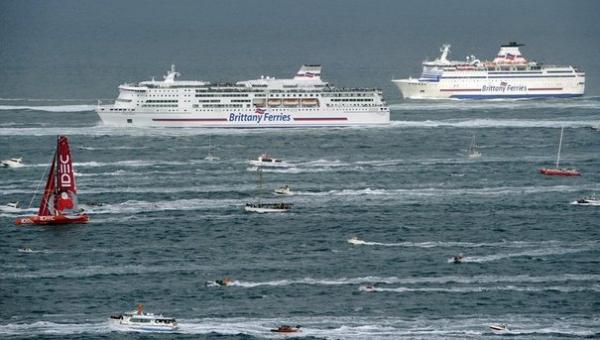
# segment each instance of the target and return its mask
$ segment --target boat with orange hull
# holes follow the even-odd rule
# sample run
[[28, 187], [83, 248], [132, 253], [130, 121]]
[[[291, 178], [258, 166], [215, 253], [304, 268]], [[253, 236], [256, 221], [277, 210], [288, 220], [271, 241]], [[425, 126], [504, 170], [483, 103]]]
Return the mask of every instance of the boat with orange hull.
[[553, 176], [562, 176], [566, 177], [573, 176], [581, 176], [581, 174], [578, 170], [574, 169], [556, 168], [541, 168], [543, 169], [539, 169], [539, 172], [544, 175]]
[[581, 173], [577, 170], [573, 168], [559, 168], [560, 162], [560, 156], [562, 145], [563, 138], [564, 128], [561, 128], [561, 132], [560, 136], [559, 145], [557, 156], [556, 164], [555, 168], [543, 168], [539, 169], [539, 173], [544, 175], [551, 176], [560, 176], [564, 177], [581, 176]]
[[87, 223], [90, 217], [79, 209], [77, 203], [77, 192], [73, 165], [67, 137], [65, 136], [58, 136], [57, 147], [48, 175], [46, 184], [39, 209], [37, 215], [18, 217], [15, 222], [18, 225], [30, 224], [41, 225], [76, 224]]

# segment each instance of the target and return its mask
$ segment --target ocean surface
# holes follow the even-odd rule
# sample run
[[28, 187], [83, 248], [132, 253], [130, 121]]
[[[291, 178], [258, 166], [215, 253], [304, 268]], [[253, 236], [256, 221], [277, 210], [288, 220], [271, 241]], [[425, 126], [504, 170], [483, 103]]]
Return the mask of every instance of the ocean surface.
[[[510, 339], [600, 338], [600, 207], [570, 204], [581, 197], [600, 192], [600, 133], [589, 128], [600, 123], [599, 1], [530, 0], [482, 1], [307, 0], [137, 1], [0, 1], [0, 159], [23, 156], [24, 168], [0, 170], [0, 206], [16, 199], [26, 207], [16, 213], [0, 209], [0, 338], [81, 339], [282, 339], [269, 330], [281, 324], [302, 325], [301, 337], [315, 339], [493, 339], [489, 324], [508, 323]], [[373, 128], [233, 130], [112, 128], [103, 126], [93, 109], [97, 99], [114, 100], [120, 83], [160, 78], [173, 63], [184, 79], [231, 82], [264, 76], [291, 77], [302, 64], [323, 64], [323, 79], [341, 87], [380, 87], [392, 109], [390, 126]], [[473, 54], [482, 60], [493, 58], [501, 44], [511, 41], [527, 44], [521, 50], [527, 58], [550, 64], [576, 65], [586, 72], [586, 97], [570, 100], [404, 102], [390, 79], [419, 75], [423, 59], [438, 57], [441, 44], [450, 43], [452, 60]], [[16, 227], [15, 216], [36, 212], [44, 179], [60, 134], [69, 136], [77, 175], [80, 202], [92, 217], [88, 225], [53, 227]], [[283, 200], [294, 204], [291, 213], [256, 215], [243, 213], [243, 204], [257, 200], [257, 175], [248, 162], [265, 151], [286, 161], [288, 167], [265, 170], [262, 201], [278, 201], [271, 190], [288, 183], [297, 194]], [[120, 333], [109, 326], [107, 317], [133, 309], [142, 302], [148, 311], [178, 318], [179, 335]], [[565, 127], [561, 165], [577, 167], [584, 175], [576, 178], [550, 178], [537, 174], [537, 168], [554, 166], [561, 127]], [[483, 157], [469, 161], [466, 151], [474, 135]], [[233, 286], [215, 287], [214, 280], [233, 278]], [[210, 144], [219, 161], [205, 161]], [[463, 252], [465, 263], [453, 264], [451, 258]], [[375, 291], [360, 290], [371, 283]]]
[[[301, 337], [319, 339], [493, 339], [489, 324], [508, 323], [512, 339], [594, 338], [600, 336], [600, 206], [578, 206], [570, 203], [583, 196], [600, 192], [600, 134], [589, 128], [600, 121], [600, 97], [569, 100], [402, 102], [393, 104], [391, 126], [372, 128], [231, 130], [221, 129], [129, 129], [104, 127], [89, 102], [4, 100], [0, 106], [1, 157], [24, 156], [24, 168], [0, 170], [1, 204], [17, 200], [27, 206], [50, 163], [58, 133], [70, 136], [81, 204], [92, 217], [88, 225], [53, 227], [18, 227], [12, 224], [18, 214], [34, 213], [40, 196], [36, 195], [32, 207], [15, 213], [0, 211], [0, 337], [58, 339], [184, 338], [205, 339], [246, 339], [283, 338], [269, 331], [280, 324], [302, 325]], [[174, 317], [180, 322], [180, 335], [120, 334], [108, 325], [108, 316], [133, 309], [137, 303], [144, 303], [147, 311]], [[286, 201], [294, 204], [290, 213], [260, 215], [243, 213], [243, 205], [257, 198], [257, 175], [248, 161], [265, 151], [286, 161], [288, 167], [264, 170], [263, 201]], [[577, 178], [551, 178], [536, 174], [537, 168], [554, 165], [561, 127], [565, 127], [561, 165], [577, 167], [584, 175]], [[465, 153], [474, 135], [482, 153], [481, 159], [469, 160]], [[297, 194], [283, 199], [275, 197], [270, 191], [288, 183]], [[235, 281], [231, 287], [217, 287], [212, 283], [227, 276]], [[205, 161], [210, 140], [218, 161]], [[466, 262], [454, 265], [450, 259], [463, 252]], [[372, 293], [360, 290], [366, 283], [376, 286]]]

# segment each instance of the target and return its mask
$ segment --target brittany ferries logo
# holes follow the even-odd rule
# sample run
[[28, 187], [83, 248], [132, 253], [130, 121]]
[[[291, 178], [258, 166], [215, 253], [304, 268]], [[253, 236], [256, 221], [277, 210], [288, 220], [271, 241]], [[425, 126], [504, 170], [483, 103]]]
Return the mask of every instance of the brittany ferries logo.
[[498, 92], [502, 93], [507, 92], [523, 92], [527, 91], [527, 86], [522, 85], [516, 86], [511, 85], [504, 81], [503, 81], [498, 85], [483, 85], [481, 91], [482, 92], [494, 92], [498, 93]]
[[256, 124], [260, 124], [264, 122], [287, 122], [292, 121], [291, 115], [282, 112], [276, 113], [272, 113], [268, 112], [264, 109], [257, 107], [256, 106], [254, 114], [250, 113], [237, 113], [233, 112], [229, 114], [228, 121], [231, 122], [255, 122]]

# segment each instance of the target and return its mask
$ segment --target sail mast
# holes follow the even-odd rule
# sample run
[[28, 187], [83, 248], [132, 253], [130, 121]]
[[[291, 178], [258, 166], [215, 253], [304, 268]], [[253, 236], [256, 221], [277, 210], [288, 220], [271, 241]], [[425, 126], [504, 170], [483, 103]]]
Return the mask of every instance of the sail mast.
[[560, 156], [562, 144], [563, 137], [564, 127], [561, 127], [561, 132], [560, 136], [558, 152], [557, 155], [556, 168], [559, 168]]
[[[52, 196], [54, 195], [55, 187], [55, 172], [57, 153], [55, 152], [50, 169], [41, 202], [38, 212], [38, 216], [48, 216], [54, 214], [53, 207], [54, 206]], [[50, 203], [53, 203], [51, 208]]]

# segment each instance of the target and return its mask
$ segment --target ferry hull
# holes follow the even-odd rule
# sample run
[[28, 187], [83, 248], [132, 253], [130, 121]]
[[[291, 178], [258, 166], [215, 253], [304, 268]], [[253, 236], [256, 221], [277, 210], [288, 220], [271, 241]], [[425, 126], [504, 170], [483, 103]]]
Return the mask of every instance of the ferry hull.
[[518, 82], [508, 79], [503, 84], [499, 79], [491, 80], [485, 79], [483, 80], [457, 83], [442, 79], [439, 81], [421, 81], [417, 79], [409, 79], [393, 80], [393, 82], [398, 88], [404, 98], [409, 99], [517, 99], [540, 98], [561, 98], [578, 97], [584, 95], [584, 81], [578, 78], [574, 78], [566, 80], [559, 80], [551, 86], [545, 83], [538, 81]]
[[289, 110], [268, 110], [260, 114], [253, 111], [245, 111], [231, 112], [227, 111], [215, 112], [186, 112], [182, 113], [166, 112], [108, 112], [99, 106], [97, 113], [105, 125], [121, 127], [192, 127], [215, 128], [272, 128], [295, 127], [333, 127], [356, 126], [383, 125], [390, 124], [390, 110], [386, 107], [378, 107], [368, 110], [329, 111], [323, 110], [308, 112]]

